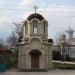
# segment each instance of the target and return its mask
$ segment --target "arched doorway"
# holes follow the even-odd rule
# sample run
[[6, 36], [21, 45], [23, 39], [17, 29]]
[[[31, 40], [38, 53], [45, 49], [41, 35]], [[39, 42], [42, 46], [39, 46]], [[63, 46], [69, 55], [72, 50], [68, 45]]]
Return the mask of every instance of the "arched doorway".
[[31, 56], [31, 68], [39, 68], [39, 62], [41, 61], [39, 61], [41, 53], [39, 50], [33, 50], [29, 53]]

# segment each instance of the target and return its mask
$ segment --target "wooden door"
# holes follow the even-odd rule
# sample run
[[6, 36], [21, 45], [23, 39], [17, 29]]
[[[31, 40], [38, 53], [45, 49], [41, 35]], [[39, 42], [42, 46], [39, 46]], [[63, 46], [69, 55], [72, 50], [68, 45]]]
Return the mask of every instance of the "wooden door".
[[39, 68], [39, 55], [31, 55], [31, 68]]

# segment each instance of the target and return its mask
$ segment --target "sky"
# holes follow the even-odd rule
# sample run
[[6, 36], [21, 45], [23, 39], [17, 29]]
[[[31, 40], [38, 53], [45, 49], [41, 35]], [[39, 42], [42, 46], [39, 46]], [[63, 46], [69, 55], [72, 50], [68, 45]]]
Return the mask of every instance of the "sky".
[[27, 17], [28, 16], [33, 13], [35, 12], [33, 7], [36, 5], [38, 7], [37, 12], [38, 13], [42, 15], [48, 22], [48, 38], [51, 38], [56, 39], [56, 37], [59, 37], [57, 36], [67, 30], [68, 30], [69, 26], [75, 31], [75, 0], [0, 0], [0, 37], [4, 38], [9, 36], [12, 30], [13, 24], [13, 22], [18, 23], [23, 22]]

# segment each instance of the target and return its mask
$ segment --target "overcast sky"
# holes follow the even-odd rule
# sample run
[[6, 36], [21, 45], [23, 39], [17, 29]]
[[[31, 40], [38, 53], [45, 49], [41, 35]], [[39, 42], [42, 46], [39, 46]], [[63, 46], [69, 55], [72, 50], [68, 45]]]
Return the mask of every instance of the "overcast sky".
[[37, 13], [39, 13], [44, 16], [44, 17], [48, 22], [49, 25], [48, 30], [49, 34], [48, 32], [49, 36], [47, 37], [52, 38], [56, 38], [58, 34], [59, 34], [65, 30], [68, 29], [69, 26], [75, 30], [75, 0], [0, 0], [0, 37], [5, 37], [9, 35], [12, 29], [13, 22], [21, 22], [26, 19], [27, 16], [33, 13], [34, 13], [34, 9], [32, 8], [36, 5], [35, 4], [38, 6]]

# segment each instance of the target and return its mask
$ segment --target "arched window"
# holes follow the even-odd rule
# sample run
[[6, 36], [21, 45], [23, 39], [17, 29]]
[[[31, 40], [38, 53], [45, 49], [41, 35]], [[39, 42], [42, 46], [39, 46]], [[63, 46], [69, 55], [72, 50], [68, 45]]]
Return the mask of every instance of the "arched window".
[[28, 34], [28, 28], [27, 21], [25, 21], [25, 34]]
[[44, 34], [46, 34], [46, 22], [42, 22], [44, 23], [44, 30], [43, 28], [44, 32], [43, 30]]
[[35, 20], [32, 22], [33, 28], [33, 33], [36, 34], [37, 32], [37, 24], [38, 24], [37, 20]]

